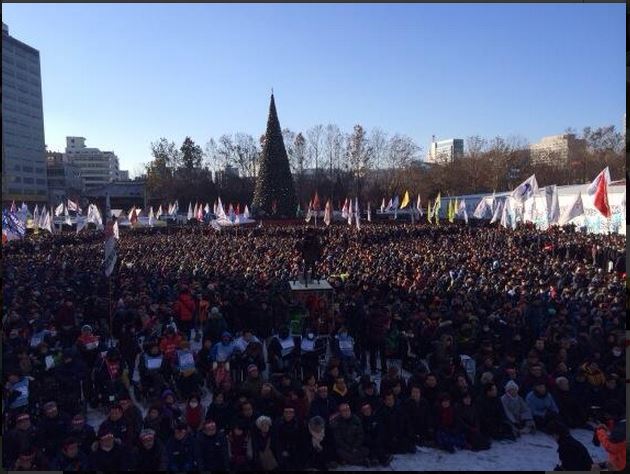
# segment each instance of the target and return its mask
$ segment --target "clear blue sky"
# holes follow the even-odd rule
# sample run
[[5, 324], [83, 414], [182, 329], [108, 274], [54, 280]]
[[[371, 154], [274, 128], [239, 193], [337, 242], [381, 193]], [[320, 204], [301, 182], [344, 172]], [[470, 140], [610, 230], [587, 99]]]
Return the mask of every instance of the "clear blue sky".
[[625, 4], [578, 4], [468, 5], [464, 4], [366, 5], [70, 4], [2, 4], [2, 16], [12, 35], [41, 51], [46, 142], [53, 149], [63, 149], [66, 135], [86, 136], [88, 145], [116, 151], [123, 167], [133, 172], [150, 158], [149, 143], [163, 136], [181, 143], [186, 134], [203, 146], [209, 138], [240, 131], [259, 136], [265, 128], [270, 89], [274, 88], [281, 125], [300, 132], [317, 123], [335, 122], [347, 132], [355, 123], [410, 135], [426, 150], [432, 133], [440, 138], [465, 137], [477, 134], [487, 137], [517, 135], [531, 142], [566, 129], [613, 124], [620, 129], [625, 108]]

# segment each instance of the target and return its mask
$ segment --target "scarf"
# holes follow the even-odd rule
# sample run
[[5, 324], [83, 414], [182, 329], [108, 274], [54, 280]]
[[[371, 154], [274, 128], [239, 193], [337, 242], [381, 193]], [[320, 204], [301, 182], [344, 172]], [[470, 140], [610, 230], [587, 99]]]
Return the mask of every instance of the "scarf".
[[112, 381], [118, 378], [120, 369], [120, 365], [118, 362], [114, 362], [106, 361], [106, 364], [108, 372]]
[[193, 408], [189, 405], [187, 405], [186, 410], [186, 415], [185, 413], [187, 423], [193, 430], [197, 430], [201, 424], [202, 416], [201, 403], [197, 407]]
[[312, 430], [310, 426], [308, 428], [311, 435], [311, 439], [313, 448], [317, 451], [319, 452], [323, 451], [323, 448], [321, 444], [325, 436], [325, 431], [323, 428], [320, 432], [316, 432]]

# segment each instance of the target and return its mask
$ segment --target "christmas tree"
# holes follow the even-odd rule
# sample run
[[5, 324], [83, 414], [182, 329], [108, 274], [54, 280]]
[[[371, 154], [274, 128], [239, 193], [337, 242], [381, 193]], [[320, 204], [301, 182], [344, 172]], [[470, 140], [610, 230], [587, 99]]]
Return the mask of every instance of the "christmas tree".
[[262, 211], [267, 215], [275, 214], [279, 216], [293, 217], [296, 209], [296, 198], [292, 176], [275, 105], [274, 97], [272, 92], [269, 113], [262, 154], [259, 167], [253, 201], [253, 206], [258, 212]]

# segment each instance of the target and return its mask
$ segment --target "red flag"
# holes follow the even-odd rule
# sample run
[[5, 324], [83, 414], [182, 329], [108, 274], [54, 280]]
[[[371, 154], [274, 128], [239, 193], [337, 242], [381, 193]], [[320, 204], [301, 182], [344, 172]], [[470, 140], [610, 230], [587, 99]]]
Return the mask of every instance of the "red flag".
[[236, 211], [235, 211], [237, 215], [240, 215], [240, 203], [237, 202], [236, 209]]
[[132, 208], [132, 213], [131, 217], [130, 222], [132, 225], [136, 224], [138, 220], [137, 211], [135, 207], [135, 205], [133, 209]]
[[608, 218], [612, 217], [611, 216], [611, 210], [608, 202], [607, 181], [603, 176], [599, 180], [595, 194], [594, 199], [594, 206], [599, 210], [601, 214]]
[[320, 207], [320, 203], [317, 191], [316, 192], [313, 201], [313, 207], [315, 211], [319, 211]]

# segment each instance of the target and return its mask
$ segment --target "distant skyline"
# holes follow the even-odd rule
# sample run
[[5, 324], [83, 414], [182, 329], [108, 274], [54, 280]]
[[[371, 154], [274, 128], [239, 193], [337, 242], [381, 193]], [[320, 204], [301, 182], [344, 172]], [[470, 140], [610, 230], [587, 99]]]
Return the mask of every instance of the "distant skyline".
[[2, 4], [2, 16], [10, 35], [40, 51], [45, 134], [48, 149], [63, 151], [66, 136], [86, 136], [86, 145], [116, 152], [122, 169], [129, 169], [133, 176], [151, 158], [149, 144], [163, 136], [179, 145], [188, 134], [203, 148], [208, 140], [226, 133], [245, 132], [258, 138], [265, 130], [270, 92], [273, 86], [281, 126], [302, 132], [316, 124], [336, 123], [346, 133], [358, 122], [369, 131], [374, 127], [411, 136], [422, 148], [423, 160], [433, 134], [439, 139], [514, 135], [533, 143], [544, 136], [562, 133], [565, 129], [612, 124], [621, 130], [626, 99], [625, 4], [318, 4], [264, 5], [254, 4]]

